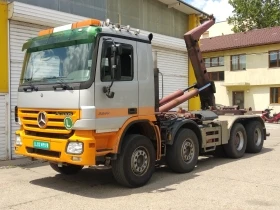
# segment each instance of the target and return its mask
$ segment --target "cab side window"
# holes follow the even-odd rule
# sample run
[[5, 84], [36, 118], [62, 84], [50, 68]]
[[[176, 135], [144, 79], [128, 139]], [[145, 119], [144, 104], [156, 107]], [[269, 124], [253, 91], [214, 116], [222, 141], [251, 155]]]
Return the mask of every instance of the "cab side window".
[[[122, 46], [122, 52], [120, 53], [116, 53], [116, 63], [117, 67], [114, 74], [115, 76], [114, 80], [117, 81], [129, 81], [133, 80], [133, 48], [132, 46], [128, 44], [124, 44], [116, 43], [118, 46], [118, 44]], [[104, 82], [112, 81], [112, 77], [111, 72], [113, 57], [111, 50], [112, 42], [110, 41], [104, 41], [103, 44], [102, 48], [101, 61], [101, 81]]]

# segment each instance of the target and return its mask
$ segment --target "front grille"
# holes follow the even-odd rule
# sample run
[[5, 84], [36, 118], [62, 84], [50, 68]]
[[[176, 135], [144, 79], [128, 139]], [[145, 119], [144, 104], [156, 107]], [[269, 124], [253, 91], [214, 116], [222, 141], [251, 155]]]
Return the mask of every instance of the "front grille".
[[[23, 109], [19, 109], [19, 112], [18, 110], [20, 121], [21, 121], [26, 134], [27, 135], [46, 137], [61, 139], [66, 139], [70, 137], [73, 133], [72, 130], [67, 130], [64, 125], [64, 118], [67, 116], [71, 116], [73, 123], [79, 118], [79, 112], [78, 110], [72, 111], [74, 110], [60, 110], [56, 111], [52, 110], [35, 110]], [[46, 114], [47, 122], [45, 128], [40, 128], [38, 125], [38, 116], [40, 112], [45, 112]]]
[[61, 154], [60, 152], [52, 151], [45, 150], [32, 148], [28, 147], [26, 148], [28, 153], [42, 155], [52, 157], [59, 158]]
[[62, 134], [50, 133], [38, 132], [26, 130], [25, 133], [25, 134], [29, 136], [40, 137], [46, 138], [61, 139], [69, 139], [74, 133], [74, 131], [73, 131], [68, 134]]

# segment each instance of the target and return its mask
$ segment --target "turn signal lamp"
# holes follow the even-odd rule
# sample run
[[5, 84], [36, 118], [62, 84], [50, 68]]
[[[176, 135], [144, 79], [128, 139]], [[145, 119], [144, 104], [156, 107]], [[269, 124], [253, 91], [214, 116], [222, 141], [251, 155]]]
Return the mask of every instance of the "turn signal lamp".
[[74, 29], [83, 27], [88, 26], [101, 26], [101, 21], [96, 19], [89, 19], [81, 21], [66, 25], [53, 28], [51, 28], [44, 30], [41, 31], [37, 34], [40, 36], [46, 35], [57, 32], [70, 29]]

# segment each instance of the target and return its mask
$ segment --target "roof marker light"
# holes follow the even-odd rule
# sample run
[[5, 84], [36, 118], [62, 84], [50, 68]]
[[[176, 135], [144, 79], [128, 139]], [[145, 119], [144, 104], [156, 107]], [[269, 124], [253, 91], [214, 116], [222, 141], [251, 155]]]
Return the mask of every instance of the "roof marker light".
[[38, 34], [38, 36], [48, 35], [49, 34], [53, 33], [53, 29], [55, 28], [48, 28], [50, 29], [41, 30]]
[[105, 24], [107, 26], [111, 25], [110, 24], [110, 19], [106, 19]]
[[141, 32], [140, 31], [138, 28], [135, 32], [135, 35], [137, 35]]
[[57, 32], [65, 30], [80, 28], [87, 26], [101, 26], [101, 21], [96, 19], [89, 19], [81, 21], [66, 25], [57, 27], [56, 28], [52, 28], [40, 31], [38, 34], [40, 36], [46, 35]]
[[86, 26], [101, 26], [101, 21], [96, 19], [88, 19], [86, 20], [77, 22], [72, 24], [72, 29], [79, 28]]
[[53, 29], [53, 33], [62, 31], [71, 29], [72, 28], [72, 24], [69, 24], [67, 25], [56, 27]]

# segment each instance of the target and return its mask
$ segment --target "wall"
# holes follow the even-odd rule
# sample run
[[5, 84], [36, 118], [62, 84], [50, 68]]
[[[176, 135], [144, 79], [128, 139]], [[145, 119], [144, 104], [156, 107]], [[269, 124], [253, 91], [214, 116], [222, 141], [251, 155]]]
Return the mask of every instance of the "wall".
[[7, 13], [8, 10], [7, 3], [3, 2], [0, 1], [0, 65], [1, 63], [0, 72], [0, 93], [8, 93], [8, 36], [7, 38], [8, 32], [7, 18], [8, 12]]
[[[16, 1], [20, 2], [50, 9], [68, 13], [82, 16], [96, 18], [104, 20], [106, 19], [106, 0], [90, 0], [86, 1], [82, 0], [15, 0]], [[14, 0], [11, 1], [12, 3]]]
[[216, 104], [220, 104], [222, 105], [229, 106], [231, 103], [230, 96], [229, 94], [231, 93], [228, 93], [226, 88], [227, 87], [223, 86], [223, 82], [219, 81], [216, 81], [215, 84], [216, 89], [215, 98]]
[[[225, 71], [225, 83], [248, 83], [251, 85], [274, 85], [279, 84], [280, 72], [280, 68], [269, 68], [269, 62], [268, 51], [275, 50], [280, 50], [280, 44], [276, 44], [274, 45], [270, 45], [254, 47], [220, 52], [210, 53], [203, 53], [203, 57], [207, 57], [224, 56], [224, 67], [213, 67], [206, 69], [209, 71]], [[230, 67], [231, 63], [230, 64], [231, 55], [236, 55], [238, 54], [246, 54], [246, 70], [234, 71], [230, 71]], [[264, 77], [264, 73], [266, 76]]]
[[[192, 111], [195, 110], [199, 110], [201, 107], [200, 98], [199, 96], [194, 98], [193, 98], [189, 100], [188, 105], [189, 105], [188, 110]], [[196, 83], [196, 78], [195, 76], [193, 67], [190, 60], [189, 59], [188, 70], [189, 68], [188, 77], [188, 82], [189, 86], [190, 86]], [[190, 15], [188, 20], [189, 22], [188, 26], [188, 30], [190, 30], [198, 26], [199, 24], [199, 17], [193, 14], [191, 15]]]
[[187, 27], [188, 23], [187, 15], [173, 8], [168, 9], [167, 5], [155, 0], [107, 0], [107, 17], [111, 19], [114, 22], [118, 22], [124, 25], [130, 25], [134, 27], [134, 28], [138, 28], [152, 32], [162, 34], [179, 38], [183, 38], [183, 36], [186, 32]]
[[211, 28], [209, 28], [207, 32], [204, 33], [201, 38], [205, 38], [219, 36], [230, 34], [233, 34], [234, 33], [231, 29], [234, 27], [230, 25], [225, 21], [221, 21], [223, 22], [218, 22], [214, 24]]
[[187, 29], [188, 21], [187, 15], [173, 8], [169, 8], [164, 4], [156, 0], [97, 0], [99, 1], [69, 0], [16, 0], [16, 1], [50, 9], [86, 17], [90, 17], [104, 20], [108, 18], [113, 22], [125, 25], [130, 25], [135, 28], [137, 28], [178, 38], [182, 38]]
[[[232, 105], [232, 91], [244, 91], [244, 104], [245, 108], [252, 107], [253, 110], [259, 111], [269, 107], [273, 108], [275, 112], [280, 112], [280, 104], [270, 104], [270, 87], [276, 86], [280, 86], [280, 68], [269, 68], [269, 62], [268, 51], [280, 49], [280, 44], [276, 44], [272, 45], [268, 45], [225, 51], [216, 52], [208, 53], [203, 53], [203, 57], [211, 57], [224, 56], [224, 67], [213, 67], [207, 68], [207, 72], [221, 71], [225, 71], [225, 80], [222, 82], [215, 82], [216, 86], [216, 103], [226, 105]], [[246, 70], [234, 71], [230, 71], [230, 55], [239, 54], [243, 54], [244, 52], [246, 55]]]

